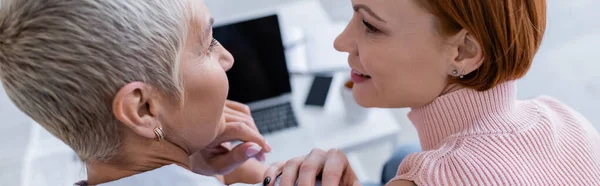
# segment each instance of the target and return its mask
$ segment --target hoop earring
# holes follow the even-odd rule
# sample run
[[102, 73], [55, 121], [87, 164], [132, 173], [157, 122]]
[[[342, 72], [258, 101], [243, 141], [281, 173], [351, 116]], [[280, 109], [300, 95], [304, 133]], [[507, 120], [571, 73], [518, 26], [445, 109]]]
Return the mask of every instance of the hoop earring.
[[163, 129], [160, 127], [156, 127], [154, 130], [154, 132], [156, 136], [156, 141], [160, 141], [163, 140], [165, 135]]

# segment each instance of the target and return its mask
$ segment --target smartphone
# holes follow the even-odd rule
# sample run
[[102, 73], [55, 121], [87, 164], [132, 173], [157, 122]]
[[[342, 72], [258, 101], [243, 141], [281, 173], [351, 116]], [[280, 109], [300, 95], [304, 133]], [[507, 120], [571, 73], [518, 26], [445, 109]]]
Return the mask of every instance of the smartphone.
[[306, 105], [324, 107], [330, 88], [333, 78], [332, 76], [316, 76], [313, 81], [308, 95], [305, 104]]

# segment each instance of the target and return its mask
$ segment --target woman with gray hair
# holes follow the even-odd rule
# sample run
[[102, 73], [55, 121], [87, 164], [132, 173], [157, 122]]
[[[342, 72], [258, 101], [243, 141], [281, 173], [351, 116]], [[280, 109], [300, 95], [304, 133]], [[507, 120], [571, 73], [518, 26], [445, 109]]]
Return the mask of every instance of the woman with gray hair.
[[[259, 183], [266, 168], [260, 162], [271, 149], [257, 130], [246, 106], [235, 102], [227, 101], [228, 84], [225, 72], [233, 65], [233, 56], [212, 38], [212, 19], [202, 0], [12, 0], [4, 3], [0, 17], [0, 76], [7, 93], [17, 106], [47, 130], [71, 147], [86, 165], [88, 179], [76, 185], [218, 185], [236, 183]], [[240, 145], [232, 148], [228, 141], [243, 141]]]

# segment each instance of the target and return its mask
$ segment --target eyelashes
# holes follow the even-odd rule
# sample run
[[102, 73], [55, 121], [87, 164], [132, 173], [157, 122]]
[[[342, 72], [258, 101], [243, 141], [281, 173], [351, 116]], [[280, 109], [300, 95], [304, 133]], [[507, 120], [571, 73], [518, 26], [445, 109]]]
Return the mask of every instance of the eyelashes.
[[362, 21], [366, 28], [366, 31], [369, 33], [377, 33], [381, 31], [369, 23], [365, 21]]
[[209, 53], [210, 52], [213, 52], [218, 45], [219, 47], [219, 42], [215, 39], [213, 38], [208, 48]]

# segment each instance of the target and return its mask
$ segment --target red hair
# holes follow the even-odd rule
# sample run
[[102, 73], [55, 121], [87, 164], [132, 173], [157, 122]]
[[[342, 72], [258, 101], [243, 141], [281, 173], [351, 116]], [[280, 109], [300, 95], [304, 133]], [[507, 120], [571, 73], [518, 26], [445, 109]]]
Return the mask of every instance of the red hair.
[[482, 91], [489, 89], [500, 83], [521, 78], [526, 74], [541, 43], [546, 25], [546, 0], [417, 0], [423, 8], [435, 15], [438, 19], [438, 28], [444, 34], [452, 34], [464, 29], [468, 30], [482, 46], [484, 62], [477, 70], [468, 74], [462, 79], [456, 79], [455, 81], [466, 87]]

